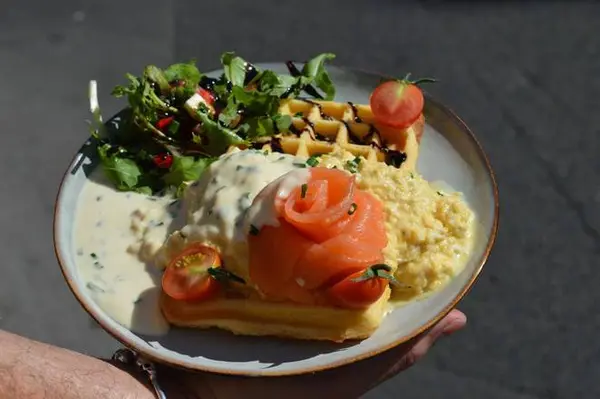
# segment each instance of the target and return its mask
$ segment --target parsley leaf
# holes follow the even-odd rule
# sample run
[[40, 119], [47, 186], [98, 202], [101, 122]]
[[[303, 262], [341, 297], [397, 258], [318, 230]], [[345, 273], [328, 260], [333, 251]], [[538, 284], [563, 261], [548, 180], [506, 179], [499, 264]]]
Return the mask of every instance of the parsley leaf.
[[305, 64], [302, 70], [302, 75], [314, 82], [316, 86], [324, 92], [326, 100], [332, 100], [335, 96], [335, 87], [328, 74], [324, 66], [326, 61], [334, 60], [335, 55], [331, 53], [323, 53], [313, 58]]
[[142, 173], [141, 169], [133, 159], [125, 158], [121, 156], [121, 150], [114, 151], [114, 147], [107, 143], [98, 147], [98, 153], [106, 175], [115, 185], [120, 190], [126, 191], [135, 188]]
[[233, 86], [243, 87], [246, 75], [246, 61], [240, 57], [236, 56], [234, 52], [227, 52], [222, 55], [221, 60], [224, 69], [224, 73], [227, 79], [231, 82]]
[[183, 183], [199, 179], [202, 173], [216, 158], [201, 158], [197, 159], [192, 156], [178, 156], [174, 158], [168, 173], [164, 176], [164, 180], [168, 185], [179, 186]]

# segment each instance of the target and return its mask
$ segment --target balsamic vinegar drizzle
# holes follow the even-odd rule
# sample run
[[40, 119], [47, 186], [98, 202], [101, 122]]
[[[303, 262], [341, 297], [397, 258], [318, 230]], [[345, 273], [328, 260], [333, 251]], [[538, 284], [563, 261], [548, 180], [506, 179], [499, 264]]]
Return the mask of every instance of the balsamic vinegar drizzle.
[[247, 62], [246, 61], [245, 68], [245, 73], [246, 71], [244, 82], [244, 86], [248, 85], [258, 74], [258, 72], [255, 67], [251, 64]]
[[354, 134], [354, 133], [350, 127], [350, 125], [345, 121], [343, 122], [346, 128], [348, 135], [349, 141], [354, 144], [364, 144], [363, 140], [361, 140], [361, 138]]
[[[381, 135], [374, 125], [369, 124], [369, 131], [362, 139], [353, 132], [348, 122], [343, 121], [348, 133], [348, 138], [351, 143], [361, 145], [367, 144], [371, 146], [384, 154], [386, 163], [398, 168], [406, 161], [407, 156], [404, 152], [387, 148], [385, 145], [379, 144], [379, 142], [383, 142]], [[316, 130], [314, 124], [307, 117], [303, 116], [302, 119], [306, 125], [310, 127], [309, 131], [312, 139], [318, 140], [332, 142], [331, 138], [320, 134]], [[299, 100], [317, 106], [323, 119], [332, 120], [328, 115], [325, 115], [320, 104], [308, 99], [297, 99]], [[347, 102], [352, 110], [354, 123], [365, 123], [358, 115], [357, 109], [352, 102]], [[288, 130], [298, 137], [303, 132], [292, 124]]]
[[331, 117], [323, 112], [322, 105], [309, 99], [301, 99], [301, 101], [302, 101], [317, 107], [320, 113], [321, 118], [325, 120], [332, 120], [332, 117]]
[[313, 140], [316, 140], [315, 134], [315, 130], [314, 123], [310, 121], [307, 117], [302, 117], [302, 119], [306, 125], [310, 127], [309, 132], [310, 135]]
[[353, 118], [354, 122], [358, 123], [362, 123], [362, 119], [358, 116], [358, 112], [356, 107], [355, 106], [352, 102], [347, 102], [347, 103], [351, 108], [353, 114]]
[[[301, 71], [297, 68], [293, 62], [294, 61], [288, 61], [287, 60], [286, 65], [291, 75], [294, 77], [301, 75]], [[321, 95], [313, 86], [309, 85], [304, 88], [304, 91], [308, 94], [318, 99], [324, 99]], [[287, 91], [281, 98], [285, 98], [290, 95]]]

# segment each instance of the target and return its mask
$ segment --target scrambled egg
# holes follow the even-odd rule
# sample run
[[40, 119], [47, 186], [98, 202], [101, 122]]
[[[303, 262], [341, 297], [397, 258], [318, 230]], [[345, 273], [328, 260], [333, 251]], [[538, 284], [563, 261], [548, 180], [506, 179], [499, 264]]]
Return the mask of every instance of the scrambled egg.
[[[395, 276], [398, 281], [410, 287], [393, 287], [393, 300], [407, 300], [435, 290], [441, 287], [462, 270], [472, 248], [472, 242], [475, 225], [475, 216], [459, 193], [447, 193], [438, 190], [414, 171], [402, 168], [398, 169], [379, 162], [370, 162], [363, 159], [358, 163], [356, 176], [358, 186], [378, 198], [384, 206], [386, 217], [385, 223], [388, 237], [388, 244], [384, 251], [385, 262], [395, 270]], [[321, 157], [320, 166], [344, 168], [348, 161], [354, 161], [354, 155], [343, 151], [336, 151]]]

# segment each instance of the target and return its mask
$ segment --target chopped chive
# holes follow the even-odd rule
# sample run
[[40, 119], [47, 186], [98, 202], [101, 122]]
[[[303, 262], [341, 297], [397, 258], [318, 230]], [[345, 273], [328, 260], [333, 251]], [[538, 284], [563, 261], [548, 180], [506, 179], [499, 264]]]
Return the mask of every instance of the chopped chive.
[[356, 203], [352, 203], [348, 212], [349, 216], [350, 215], [354, 214], [357, 208], [357, 204]]
[[96, 253], [93, 253], [93, 251], [90, 255], [93, 259], [97, 259], [97, 257]]
[[350, 173], [354, 173], [358, 172], [358, 167], [361, 161], [360, 157], [356, 156], [353, 160], [349, 161], [346, 162], [345, 167]]
[[441, 191], [437, 191], [437, 194], [440, 196], [444, 196], [444, 195]]
[[251, 224], [250, 227], [250, 234], [255, 236], [259, 234], [260, 230], [255, 226]]
[[303, 117], [303, 113], [301, 112], [297, 112], [293, 115], [296, 117]]
[[301, 198], [303, 198], [303, 200], [306, 196], [308, 187], [307, 184], [302, 184], [301, 189]]
[[293, 165], [300, 168], [306, 168], [307, 165], [304, 163], [294, 163]]
[[311, 156], [306, 162], [307, 165], [311, 167], [314, 167], [318, 165], [319, 164], [319, 160], [318, 160], [317, 156]]
[[104, 293], [106, 291], [94, 283], [92, 282], [88, 282], [86, 285], [86, 287], [90, 290], [94, 292], [100, 293]]

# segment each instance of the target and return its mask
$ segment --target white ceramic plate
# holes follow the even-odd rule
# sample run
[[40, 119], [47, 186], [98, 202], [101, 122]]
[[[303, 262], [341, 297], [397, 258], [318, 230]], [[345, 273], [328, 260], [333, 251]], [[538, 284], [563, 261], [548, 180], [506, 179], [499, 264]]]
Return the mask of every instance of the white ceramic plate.
[[[441, 291], [397, 309], [387, 317], [374, 335], [364, 341], [340, 344], [267, 338], [235, 336], [225, 331], [211, 330], [172, 329], [167, 336], [152, 338], [133, 333], [113, 320], [94, 302], [78, 275], [74, 246], [72, 242], [75, 212], [80, 194], [87, 177], [80, 165], [82, 160], [96, 164], [95, 151], [83, 150], [77, 154], [64, 176], [56, 202], [54, 228], [55, 251], [64, 276], [73, 293], [84, 308], [104, 329], [125, 345], [154, 360], [189, 369], [252, 376], [274, 376], [299, 374], [332, 368], [370, 357], [396, 346], [425, 331], [450, 311], [472, 286], [488, 257], [496, 235], [498, 219], [498, 193], [493, 173], [483, 150], [465, 124], [449, 110], [427, 96], [425, 110], [427, 124], [421, 145], [418, 169], [429, 181], [443, 181], [462, 192], [477, 216], [480, 225], [473, 253], [463, 272]], [[374, 74], [329, 66], [329, 71], [338, 91], [335, 100], [368, 103], [369, 95], [383, 77]], [[257, 64], [260, 67], [286, 73], [285, 64]], [[210, 74], [216, 76], [220, 71]]]

